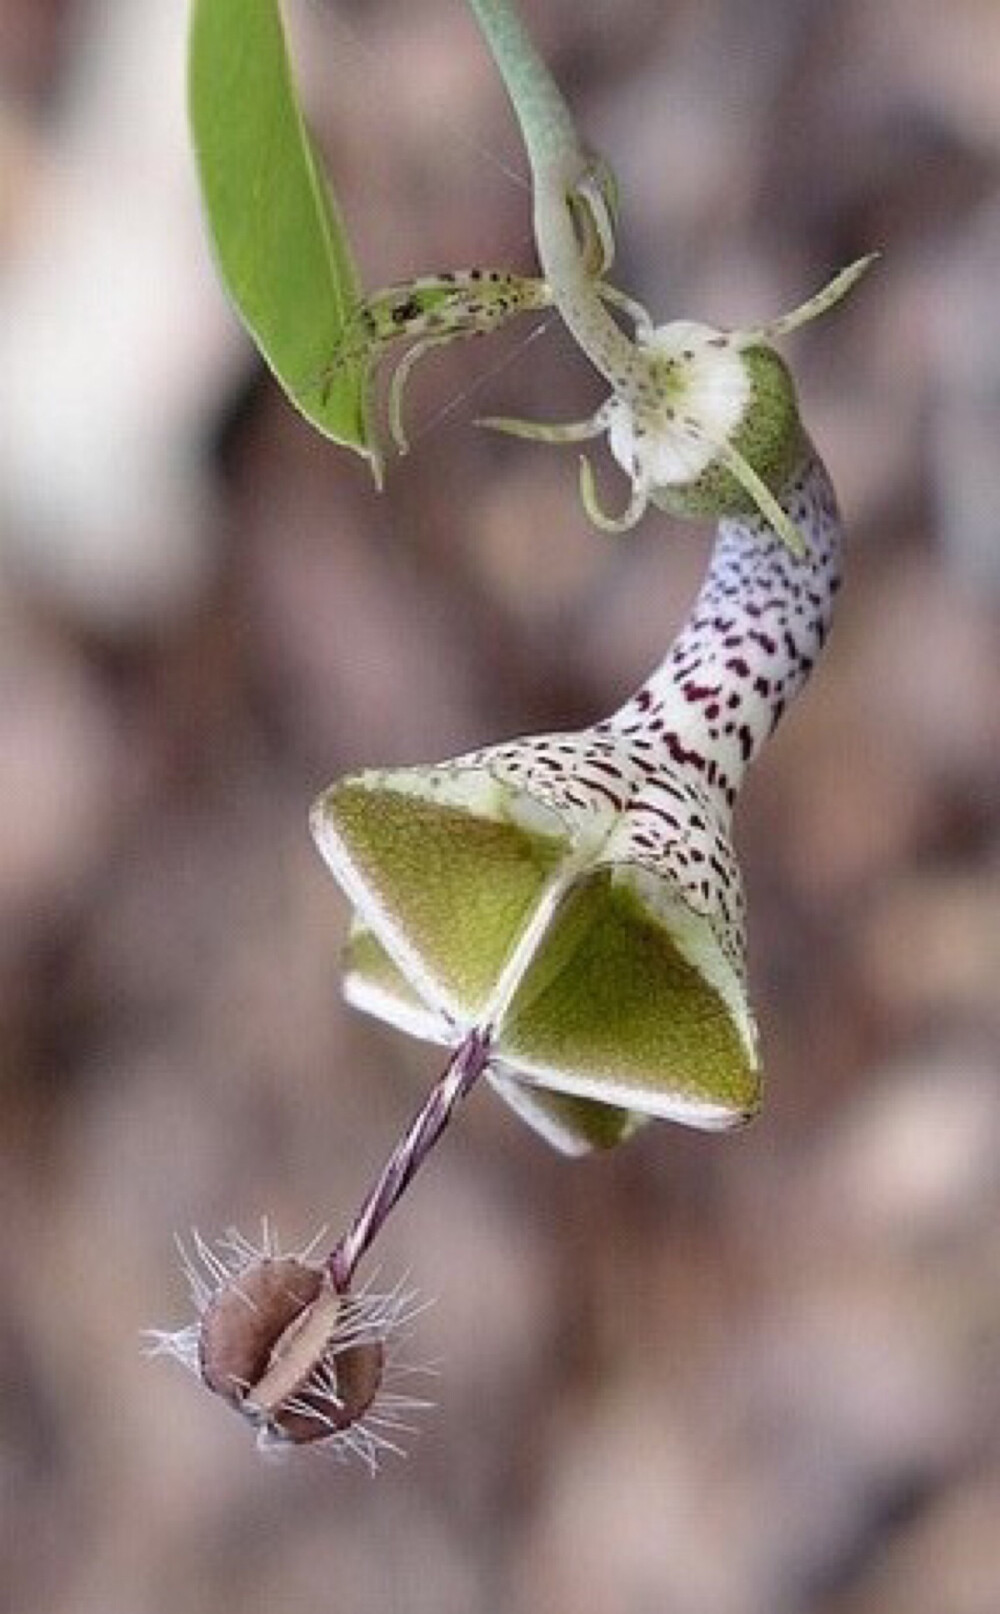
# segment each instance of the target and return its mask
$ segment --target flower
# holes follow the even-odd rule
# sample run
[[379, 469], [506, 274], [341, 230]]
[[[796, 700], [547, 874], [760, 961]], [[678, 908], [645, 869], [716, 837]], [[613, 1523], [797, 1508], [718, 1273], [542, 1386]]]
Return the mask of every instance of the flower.
[[631, 480], [631, 496], [624, 512], [610, 517], [598, 504], [591, 465], [584, 456], [581, 463], [581, 494], [588, 516], [600, 529], [618, 534], [634, 527], [651, 503], [681, 516], [723, 516], [758, 512], [797, 556], [803, 556], [802, 538], [776, 498], [803, 452], [805, 440], [791, 375], [771, 342], [824, 313], [846, 295], [878, 255], [869, 255], [847, 267], [816, 295], [790, 313], [764, 326], [728, 331], [686, 320], [654, 326], [644, 308], [608, 286], [596, 285], [599, 296], [628, 315], [636, 326], [628, 362], [612, 380], [612, 395], [586, 420], [564, 424], [542, 424], [498, 416], [479, 423], [518, 437], [554, 442], [586, 441], [607, 434], [611, 454]]

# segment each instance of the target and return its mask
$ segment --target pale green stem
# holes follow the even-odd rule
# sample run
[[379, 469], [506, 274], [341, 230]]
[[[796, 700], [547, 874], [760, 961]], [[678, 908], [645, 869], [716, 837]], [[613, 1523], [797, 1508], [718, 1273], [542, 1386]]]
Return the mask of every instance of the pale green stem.
[[617, 392], [631, 393], [643, 369], [637, 349], [606, 310], [596, 281], [585, 260], [571, 207], [594, 208], [594, 160], [581, 148], [567, 104], [509, 0], [468, 0], [498, 67], [519, 123], [532, 170], [535, 239], [542, 270], [560, 314], [580, 347]]

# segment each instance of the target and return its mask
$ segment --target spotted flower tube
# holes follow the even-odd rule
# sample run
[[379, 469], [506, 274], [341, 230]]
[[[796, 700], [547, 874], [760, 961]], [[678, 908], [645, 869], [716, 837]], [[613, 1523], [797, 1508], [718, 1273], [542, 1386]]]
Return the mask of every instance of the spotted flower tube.
[[[732, 813], [745, 770], [806, 678], [825, 640], [840, 579], [840, 519], [829, 478], [800, 421], [793, 382], [771, 342], [827, 310], [850, 289], [872, 260], [859, 260], [799, 308], [768, 325], [729, 333], [682, 321], [655, 329], [644, 309], [603, 283], [614, 252], [614, 192], [606, 169], [581, 149], [561, 97], [507, 0], [470, 0], [514, 101], [532, 166], [536, 242], [549, 295], [577, 341], [611, 385], [611, 397], [589, 420], [558, 428], [494, 420], [501, 429], [561, 442], [607, 434], [612, 453], [634, 480], [624, 516], [608, 519], [598, 508], [587, 462], [582, 472], [585, 504], [598, 524], [617, 532], [632, 526], [649, 504], [719, 518], [711, 565], [688, 621], [654, 673], [623, 708], [581, 732], [528, 737], [427, 767], [369, 771], [334, 784], [313, 808], [312, 826], [319, 848], [355, 909], [344, 987], [350, 1002], [417, 1036], [458, 1049], [479, 1038], [489, 1081], [526, 1121], [567, 1153], [618, 1142], [651, 1116], [718, 1128], [748, 1119], [760, 1105], [758, 1032], [747, 996], [743, 888], [731, 838]], [[633, 340], [610, 310], [633, 319]]]

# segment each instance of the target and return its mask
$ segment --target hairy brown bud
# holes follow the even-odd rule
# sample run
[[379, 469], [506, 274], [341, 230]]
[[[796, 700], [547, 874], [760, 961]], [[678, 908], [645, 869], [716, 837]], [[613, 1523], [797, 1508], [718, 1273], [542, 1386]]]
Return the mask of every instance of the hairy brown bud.
[[230, 1279], [209, 1303], [202, 1318], [199, 1342], [199, 1364], [203, 1381], [272, 1437], [300, 1445], [344, 1431], [358, 1421], [372, 1404], [381, 1381], [385, 1353], [380, 1339], [359, 1335], [352, 1299], [336, 1293], [325, 1271], [291, 1256], [272, 1258], [264, 1256]]
[[328, 1267], [309, 1258], [316, 1243], [294, 1254], [280, 1250], [267, 1221], [258, 1247], [233, 1230], [214, 1246], [193, 1233], [190, 1249], [180, 1249], [197, 1317], [180, 1331], [153, 1330], [146, 1336], [149, 1350], [178, 1360], [255, 1427], [262, 1445], [281, 1448], [315, 1445], [341, 1459], [356, 1456], [373, 1472], [386, 1452], [403, 1453], [398, 1439], [413, 1431], [412, 1419], [430, 1404], [409, 1392], [407, 1381], [424, 1370], [403, 1364], [398, 1351], [421, 1307], [414, 1292], [402, 1281], [386, 1292], [367, 1285], [355, 1293], [339, 1291]]

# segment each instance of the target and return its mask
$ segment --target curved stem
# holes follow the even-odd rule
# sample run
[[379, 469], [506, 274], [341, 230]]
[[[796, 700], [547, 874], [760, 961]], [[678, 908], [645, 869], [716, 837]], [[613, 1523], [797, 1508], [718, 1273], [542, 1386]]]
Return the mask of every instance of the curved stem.
[[[561, 316], [582, 350], [615, 390], [628, 390], [642, 368], [634, 345], [607, 311], [597, 282], [590, 271], [574, 220], [574, 206], [589, 211], [608, 202], [595, 196], [594, 161], [581, 147], [567, 104], [509, 0], [468, 0], [502, 77], [520, 126], [532, 171], [535, 239], [541, 266]], [[601, 237], [611, 230], [594, 227]]]
[[569, 108], [548, 68], [531, 40], [510, 0], [469, 0], [469, 4], [487, 41], [506, 86], [520, 124], [533, 174], [562, 161], [568, 170], [576, 166], [570, 182], [575, 183], [589, 165], [580, 148]]

